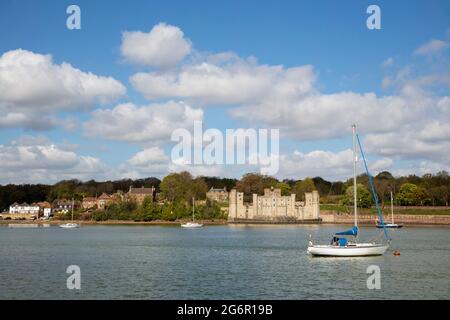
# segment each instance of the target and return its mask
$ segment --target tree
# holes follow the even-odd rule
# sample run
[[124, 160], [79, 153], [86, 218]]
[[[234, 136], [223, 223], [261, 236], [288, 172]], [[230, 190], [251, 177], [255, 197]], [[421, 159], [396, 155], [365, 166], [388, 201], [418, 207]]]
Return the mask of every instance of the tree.
[[297, 181], [293, 189], [293, 191], [296, 195], [296, 199], [304, 201], [305, 199], [305, 193], [307, 192], [311, 192], [316, 189], [314, 182], [311, 178], [304, 178], [306, 179]]
[[449, 189], [447, 186], [441, 185], [443, 186], [438, 186], [430, 188], [428, 191], [428, 193], [431, 199], [433, 207], [434, 206], [440, 204], [444, 204], [448, 207], [448, 199]]
[[320, 177], [316, 177], [312, 179], [316, 188], [321, 195], [328, 195], [332, 193], [333, 189], [333, 183], [326, 180]]
[[392, 175], [392, 174], [387, 171], [383, 171], [378, 174], [373, 180], [373, 184], [378, 198], [384, 208], [386, 198], [390, 199], [390, 191], [394, 191], [395, 187], [395, 179]]
[[418, 187], [416, 184], [410, 183], [404, 183], [401, 187], [399, 192], [397, 195], [397, 201], [402, 205], [423, 205], [424, 201], [428, 199], [429, 195], [426, 189], [422, 187]]
[[291, 193], [291, 188], [289, 184], [282, 182], [278, 182], [275, 187], [281, 190], [281, 195], [284, 196], [289, 196]]
[[206, 199], [206, 194], [208, 190], [208, 187], [206, 183], [202, 177], [198, 177], [191, 182], [191, 188], [193, 196], [196, 199], [202, 199], [202, 200]]
[[172, 173], [167, 176], [162, 180], [160, 185], [160, 189], [164, 197], [168, 200], [172, 202], [178, 201], [183, 199], [186, 201], [190, 201], [189, 199], [193, 197], [192, 184], [192, 175], [188, 172], [183, 172], [179, 173]]
[[[363, 184], [357, 184], [357, 206], [359, 207], [368, 208], [371, 206], [373, 199], [372, 195], [368, 190]], [[344, 205], [353, 206], [354, 204], [354, 190], [353, 186], [348, 186], [346, 190], [345, 195], [342, 201]]]

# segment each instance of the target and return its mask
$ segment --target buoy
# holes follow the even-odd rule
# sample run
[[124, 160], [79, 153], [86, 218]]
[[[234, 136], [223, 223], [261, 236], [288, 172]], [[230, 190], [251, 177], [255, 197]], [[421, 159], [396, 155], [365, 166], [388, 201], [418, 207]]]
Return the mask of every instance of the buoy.
[[400, 256], [400, 251], [396, 250], [393, 252], [394, 257], [395, 256]]

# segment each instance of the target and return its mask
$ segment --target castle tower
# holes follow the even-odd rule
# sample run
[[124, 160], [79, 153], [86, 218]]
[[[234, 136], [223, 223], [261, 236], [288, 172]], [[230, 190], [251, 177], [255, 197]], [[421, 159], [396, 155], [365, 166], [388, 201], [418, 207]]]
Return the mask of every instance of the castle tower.
[[319, 194], [317, 190], [313, 190], [315, 191], [312, 191], [312, 218], [314, 219], [318, 219], [320, 215], [320, 203]]
[[258, 195], [254, 193], [253, 196], [253, 202], [252, 206], [253, 210], [251, 210], [251, 211], [248, 218], [250, 219], [255, 218], [260, 214], [259, 212]]
[[229, 204], [228, 217], [228, 221], [232, 221], [236, 218], [237, 212], [237, 193], [236, 189], [232, 189], [230, 192], [229, 197]]
[[243, 193], [241, 192], [237, 192], [237, 190], [233, 189], [230, 191], [229, 200], [228, 221], [232, 221], [236, 219], [245, 219], [245, 210], [246, 212], [243, 202]]

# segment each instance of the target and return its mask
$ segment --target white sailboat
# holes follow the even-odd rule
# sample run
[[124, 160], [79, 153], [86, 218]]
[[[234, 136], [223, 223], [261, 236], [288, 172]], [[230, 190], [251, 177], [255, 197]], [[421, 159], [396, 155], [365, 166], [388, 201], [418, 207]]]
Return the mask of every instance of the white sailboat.
[[[357, 221], [357, 195], [356, 172], [357, 155], [356, 154], [356, 143], [357, 139], [364, 162], [379, 215], [383, 225], [384, 223], [379, 209], [377, 197], [372, 184], [371, 177], [368, 171], [364, 156], [359, 139], [356, 133], [356, 126], [352, 125], [353, 137], [353, 166], [354, 208], [354, 225], [352, 229], [345, 231], [335, 233], [332, 239], [331, 244], [327, 245], [315, 245], [310, 239], [307, 251], [308, 253], [314, 256], [352, 257], [382, 255], [385, 253], [389, 246], [390, 238], [387, 243], [378, 243], [372, 242], [362, 243], [358, 242], [358, 235], [359, 231]], [[386, 230], [384, 228], [386, 238], [388, 238]], [[346, 237], [352, 237], [349, 239]]]
[[73, 222], [73, 217], [74, 205], [74, 201], [72, 198], [72, 222], [70, 223], [61, 224], [60, 227], [63, 228], [68, 228], [66, 229], [74, 228], [78, 228], [80, 227], [79, 224]]
[[[386, 228], [401, 228], [404, 226], [401, 224], [396, 224], [394, 221], [393, 204], [393, 194], [391, 190], [390, 194], [391, 198], [391, 223], [387, 223], [383, 226]], [[383, 227], [382, 223], [378, 220], [377, 219], [376, 226], [378, 228], [383, 228]]]
[[186, 228], [198, 228], [203, 227], [203, 224], [197, 223], [195, 222], [195, 218], [194, 213], [195, 201], [193, 197], [192, 202], [192, 222], [188, 222], [184, 224], [181, 224], [181, 227]]

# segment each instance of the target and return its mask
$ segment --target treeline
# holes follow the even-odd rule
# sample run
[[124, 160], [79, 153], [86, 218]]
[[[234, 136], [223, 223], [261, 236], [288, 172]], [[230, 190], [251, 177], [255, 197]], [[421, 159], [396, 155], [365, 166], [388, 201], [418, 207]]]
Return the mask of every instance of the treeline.
[[[170, 202], [176, 202], [183, 198], [186, 203], [193, 197], [199, 200], [205, 199], [206, 192], [212, 187], [220, 188], [225, 187], [229, 190], [236, 188], [245, 194], [245, 200], [250, 202], [252, 193], [263, 194], [265, 188], [275, 187], [281, 189], [283, 195], [295, 193], [297, 199], [302, 200], [306, 191], [318, 190], [322, 203], [337, 203], [352, 204], [352, 190], [353, 180], [331, 182], [319, 177], [307, 178], [300, 180], [285, 179], [281, 181], [273, 177], [252, 173], [244, 175], [240, 180], [227, 178], [211, 177], [198, 177], [194, 178], [187, 172], [167, 175], [163, 180], [153, 177], [142, 179], [126, 179], [100, 182], [92, 180], [83, 182], [78, 180], [64, 180], [53, 185], [35, 184], [14, 185], [12, 184], [0, 186], [0, 210], [5, 210], [13, 203], [45, 201], [52, 202], [56, 199], [72, 199], [80, 200], [84, 197], [100, 195], [104, 192], [110, 194], [119, 191], [127, 192], [131, 186], [136, 187], [155, 187], [162, 198]], [[426, 174], [420, 177], [415, 175], [400, 177], [394, 177], [391, 173], [384, 171], [373, 177], [375, 189], [382, 205], [389, 201], [392, 190], [397, 205], [423, 205], [446, 206], [450, 203], [450, 180], [449, 175], [445, 170], [434, 174]], [[357, 183], [361, 185], [358, 190], [360, 206], [369, 206], [373, 204], [373, 198], [370, 191], [367, 175], [363, 174], [357, 177]]]
[[[103, 210], [96, 210], [88, 212], [83, 212], [79, 209], [74, 212], [74, 219], [79, 220], [85, 220], [104, 221], [111, 220], [134, 221], [138, 222], [142, 221], [146, 222], [159, 220], [172, 221], [183, 219], [191, 219], [192, 215], [192, 203], [185, 201], [179, 200], [172, 202], [159, 203], [153, 201], [150, 197], [146, 197], [141, 205], [133, 201], [119, 201], [111, 204]], [[199, 220], [206, 219], [211, 220], [224, 218], [224, 214], [218, 204], [208, 200], [204, 201], [196, 201], [194, 208], [195, 219]], [[60, 220], [70, 220], [72, 216], [71, 212], [66, 213], [59, 213], [54, 216]]]

